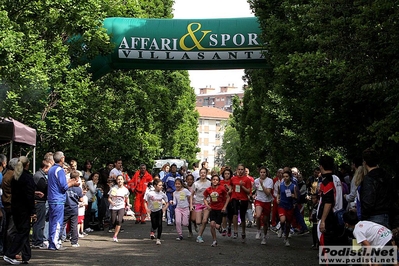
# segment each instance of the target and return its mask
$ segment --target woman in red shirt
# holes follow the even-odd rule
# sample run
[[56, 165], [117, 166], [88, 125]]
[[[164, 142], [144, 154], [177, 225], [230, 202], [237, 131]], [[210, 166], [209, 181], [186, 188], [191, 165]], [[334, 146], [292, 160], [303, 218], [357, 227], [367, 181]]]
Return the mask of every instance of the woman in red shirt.
[[252, 187], [250, 179], [245, 175], [245, 168], [243, 164], [239, 164], [237, 167], [237, 175], [233, 176], [230, 181], [230, 185], [232, 189], [231, 195], [231, 199], [233, 211], [233, 221], [234, 233], [233, 237], [235, 240], [238, 236], [238, 212], [240, 212], [241, 223], [242, 231], [242, 242], [245, 242], [246, 235], [245, 231], [246, 227], [245, 221], [245, 217], [248, 206], [248, 197], [251, 192], [251, 187]]

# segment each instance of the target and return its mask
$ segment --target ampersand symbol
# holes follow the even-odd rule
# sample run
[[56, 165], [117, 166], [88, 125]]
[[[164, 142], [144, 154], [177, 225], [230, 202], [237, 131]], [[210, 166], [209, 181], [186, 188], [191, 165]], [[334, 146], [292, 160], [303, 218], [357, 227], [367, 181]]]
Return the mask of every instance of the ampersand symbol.
[[[203, 34], [200, 40], [198, 40], [194, 33], [200, 30], [201, 26], [201, 24], [199, 23], [197, 23], [193, 22], [195, 23], [190, 23], [187, 27], [187, 29], [188, 33], [183, 36], [180, 40], [180, 46], [183, 50], [187, 50], [188, 51], [193, 49], [196, 47], [200, 50], [206, 50], [206, 48], [202, 47], [201, 42], [207, 34], [211, 32], [210, 30], [208, 31], [201, 31]], [[185, 40], [189, 35], [194, 43], [194, 46], [190, 47], [187, 47], [185, 44]], [[194, 25], [198, 26], [197, 27], [197, 28], [193, 30], [192, 27]]]

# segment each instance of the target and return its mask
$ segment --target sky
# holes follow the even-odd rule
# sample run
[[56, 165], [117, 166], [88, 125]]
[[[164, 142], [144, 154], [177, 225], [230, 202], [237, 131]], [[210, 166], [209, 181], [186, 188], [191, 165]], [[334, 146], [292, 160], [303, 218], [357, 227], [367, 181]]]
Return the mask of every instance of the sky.
[[[182, 19], [197, 18], [197, 19], [204, 18], [223, 18], [246, 17], [253, 17], [254, 15], [251, 11], [247, 0], [175, 0], [174, 9], [174, 18]], [[191, 83], [191, 87], [194, 87], [197, 93], [199, 88], [209, 87], [210, 86], [217, 89], [221, 86], [233, 85], [241, 89], [244, 84], [242, 77], [244, 74], [244, 69], [239, 69], [235, 70], [189, 70], [190, 79]]]

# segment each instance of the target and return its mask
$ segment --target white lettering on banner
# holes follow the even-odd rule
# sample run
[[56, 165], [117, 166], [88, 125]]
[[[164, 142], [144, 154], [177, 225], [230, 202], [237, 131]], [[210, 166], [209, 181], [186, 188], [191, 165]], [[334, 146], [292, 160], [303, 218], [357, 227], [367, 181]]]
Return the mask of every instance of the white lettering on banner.
[[[191, 50], [196, 47], [199, 50], [224, 50], [224, 51], [228, 50], [232, 51], [236, 50], [240, 50], [253, 49], [260, 48], [260, 44], [257, 40], [258, 36], [256, 33], [248, 33], [246, 34], [238, 33], [233, 35], [227, 34], [210, 34], [209, 39], [208, 46], [212, 48], [203, 47], [200, 43], [196, 44], [192, 47], [186, 47], [186, 49], [183, 47], [178, 47], [178, 38], [162, 38], [136, 37], [134, 36], [130, 37], [130, 41], [125, 37], [122, 39], [118, 48], [121, 49], [129, 49], [152, 50], [157, 51], [159, 50], [178, 51], [179, 49], [184, 50]], [[235, 47], [226, 48], [229, 44], [229, 43], [234, 45]], [[194, 43], [200, 40], [193, 39]], [[220, 47], [218, 48], [218, 44]]]
[[197, 51], [193, 52], [183, 51], [166, 51], [168, 50], [160, 51], [132, 50], [127, 49], [118, 49], [118, 57], [124, 59], [139, 59], [154, 60], [158, 59], [163, 60], [222, 60], [243, 60], [260, 59], [264, 59], [264, 55], [263, 55], [261, 50], [254, 50], [232, 51]]

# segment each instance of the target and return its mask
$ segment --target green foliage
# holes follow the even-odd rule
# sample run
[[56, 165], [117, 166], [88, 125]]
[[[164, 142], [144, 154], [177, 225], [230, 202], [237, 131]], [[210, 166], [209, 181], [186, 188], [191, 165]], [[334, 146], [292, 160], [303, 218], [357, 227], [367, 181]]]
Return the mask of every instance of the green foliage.
[[228, 124], [225, 129], [222, 146], [222, 150], [226, 153], [224, 155], [225, 161], [225, 165], [232, 167], [233, 169], [241, 162], [240, 149], [241, 145], [240, 141], [240, 137], [237, 131], [237, 130], [230, 124], [235, 123], [230, 119]]
[[45, 152], [49, 151], [64, 150], [68, 158], [76, 158], [80, 163], [88, 159], [93, 160], [96, 168], [117, 158], [123, 158], [125, 167], [132, 170], [143, 162], [151, 165], [154, 158], [163, 155], [179, 156], [194, 161], [197, 150], [197, 122], [198, 114], [195, 110], [195, 95], [190, 85], [187, 71], [115, 71], [93, 83], [86, 63], [96, 56], [108, 54], [113, 49], [109, 37], [101, 26], [104, 18], [113, 16], [171, 18], [173, 0], [135, 1], [104, 1], [94, 0], [84, 1], [58, 0], [54, 1], [38, 0], [35, 1], [6, 1], [0, 3], [0, 116], [12, 117], [37, 129], [38, 135], [38, 163]]
[[248, 0], [259, 20], [262, 30], [262, 37], [265, 42], [265, 56], [273, 68], [262, 70], [247, 70], [246, 74], [249, 85], [243, 100], [244, 105], [236, 109], [234, 126], [239, 134], [241, 143], [240, 155], [253, 165], [265, 162], [275, 168], [287, 165], [305, 169], [312, 168], [317, 157], [325, 153], [332, 154], [339, 162], [351, 160], [367, 147], [373, 147], [381, 151], [384, 166], [396, 172], [399, 159], [396, 151], [399, 143], [399, 128], [396, 122], [399, 110], [398, 99], [398, 77], [399, 56], [396, 48], [399, 42], [397, 27], [399, 12], [396, 1], [304, 1], [282, 1]]

